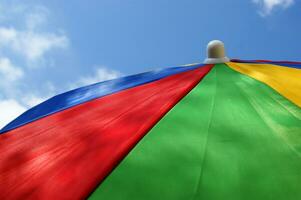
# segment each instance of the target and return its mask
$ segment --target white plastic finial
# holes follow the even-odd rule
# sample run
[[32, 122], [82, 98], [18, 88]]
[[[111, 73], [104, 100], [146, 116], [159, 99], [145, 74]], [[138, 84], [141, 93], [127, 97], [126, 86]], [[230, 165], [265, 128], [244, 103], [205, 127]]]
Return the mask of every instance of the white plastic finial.
[[210, 42], [209, 42], [207, 46], [207, 57], [204, 62], [204, 63], [209, 64], [213, 64], [229, 62], [230, 60], [227, 56], [226, 58], [225, 52], [224, 43], [218, 40], [214, 40]]

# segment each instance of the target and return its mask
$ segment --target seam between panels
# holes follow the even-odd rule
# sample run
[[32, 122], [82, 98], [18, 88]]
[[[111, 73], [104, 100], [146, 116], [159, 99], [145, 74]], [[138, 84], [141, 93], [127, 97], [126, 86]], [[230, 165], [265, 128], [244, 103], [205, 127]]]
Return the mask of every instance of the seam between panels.
[[[300, 116], [292, 110], [285, 106], [281, 101], [277, 100], [277, 98], [276, 98], [272, 95], [271, 94], [271, 99], [272, 99], [279, 105], [291, 114], [298, 120], [301, 121], [301, 114]], [[281, 96], [290, 103], [292, 103], [292, 105], [296, 106], [296, 105], [283, 96], [281, 95], [279, 96]], [[297, 105], [298, 109], [299, 109], [299, 108]]]
[[[294, 105], [298, 107], [300, 107], [284, 96], [276, 90], [264, 82], [257, 79], [247, 74], [241, 72], [237, 70], [232, 68], [231, 66], [227, 65], [230, 69], [239, 74], [243, 76], [245, 76], [252, 79], [252, 80], [257, 81], [257, 82], [266, 86], [277, 94], [279, 95]], [[274, 130], [277, 134], [277, 129], [276, 131], [274, 128], [270, 127], [264, 116], [263, 117], [261, 111], [256, 108], [257, 107], [255, 102], [251, 102], [249, 99], [249, 103], [253, 106], [252, 107], [265, 124], [268, 128], [274, 132]], [[280, 135], [282, 134], [278, 134], [276, 136], [281, 138], [282, 140], [288, 148], [300, 158], [301, 156], [301, 154], [297, 151], [295, 149], [292, 145], [289, 144], [283, 136]], [[291, 112], [275, 99], [272, 96], [271, 98], [285, 109], [290, 113], [296, 118], [297, 118], [296, 116], [291, 113]], [[238, 87], [244, 96], [247, 96], [245, 91]], [[236, 65], [235, 62], [234, 65]], [[241, 77], [240, 78], [241, 80]]]
[[[131, 106], [126, 110], [120, 114], [115, 118], [107, 122], [103, 127], [104, 129], [113, 122], [123, 117], [126, 113], [133, 108], [137, 107], [141, 102], [147, 101], [154, 96], [158, 94], [158, 93], [159, 92], [155, 93], [149, 97], [141, 100], [137, 103]], [[88, 198], [93, 192], [105, 179], [114, 169], [117, 165], [110, 170], [110, 172], [101, 180], [97, 182], [99, 182], [95, 188], [93, 186], [93, 190], [87, 194], [83, 195], [86, 197], [84, 198]], [[54, 178], [56, 175], [57, 177], [58, 171], [59, 173], [62, 168], [63, 170], [63, 167], [61, 167], [56, 171], [57, 172], [48, 178], [49, 180]], [[135, 146], [135, 144], [129, 151], [128, 153], [121, 158], [118, 162], [118, 163], [122, 162], [122, 161], [131, 151]], [[71, 144], [74, 145], [75, 145], [75, 143]], [[25, 183], [21, 184], [24, 185]]]
[[[33, 118], [24, 122], [20, 123], [9, 128], [7, 128], [9, 125], [24, 114], [28, 112], [50, 100], [58, 97], [59, 96], [64, 95], [71, 92], [79, 89], [88, 87], [93, 85], [97, 85], [103, 83], [103, 82], [90, 85], [82, 87], [72, 90], [56, 95], [37, 105], [24, 112], [16, 118], [11, 121], [2, 128], [0, 130], [0, 135], [6, 133], [10, 131], [26, 125], [52, 115], [69, 109], [76, 106], [87, 103], [94, 100], [115, 94], [119, 92], [120, 92], [147, 84], [175, 75], [185, 72], [192, 71], [201, 67], [203, 67], [206, 65], [202, 66], [201, 66], [189, 69], [164, 76], [139, 84], [129, 87], [113, 92], [98, 96], [99, 97], [94, 97], [88, 100], [80, 102], [76, 104], [64, 107], [47, 113]], [[119, 79], [117, 78], [118, 79], [107, 80], [109, 81], [103, 81], [106, 82], [115, 81]], [[136, 75], [132, 75], [130, 76], [134, 76]], [[149, 72], [144, 72], [147, 73]], [[123, 78], [118, 78], [121, 79]]]
[[[301, 106], [299, 105], [298, 104], [282, 94], [283, 90], [284, 89], [277, 87], [280, 86], [281, 88], [281, 84], [278, 84], [277, 82], [273, 84], [269, 84], [258, 78], [256, 78], [252, 76], [247, 73], [244, 73], [232, 67], [226, 63], [225, 63], [228, 67], [234, 71], [244, 75], [257, 81], [267, 86], [280, 95], [284, 98], [286, 99], [293, 104], [301, 109]], [[235, 63], [232, 62], [231, 64], [237, 67], [239, 67], [239, 64]], [[293, 92], [288, 88], [286, 88], [289, 93], [295, 93]], [[248, 64], [246, 63], [239, 63], [242, 64]]]
[[[164, 110], [165, 108], [169, 108], [166, 112], [161, 114], [158, 119], [154, 119], [151, 126], [147, 129], [144, 132], [139, 139], [135, 142], [131, 148], [116, 164], [104, 178], [94, 187], [94, 189], [89, 192], [90, 193], [86, 195], [86, 198], [89, 198], [97, 188], [101, 186], [102, 183], [118, 166], [133, 150], [146, 136], [147, 138], [148, 133], [163, 119], [175, 106], [193, 90], [200, 82], [211, 70], [213, 68], [209, 69], [207, 73], [203, 75], [200, 79], [195, 82], [195, 85], [193, 85], [185, 91], [183, 93], [174, 103], [169, 105], [170, 104], [165, 103], [165, 105], [159, 110]], [[121, 116], [125, 114], [125, 112], [118, 116], [120, 117], [117, 118], [123, 117]], [[156, 95], [162, 91], [160, 91], [155, 94], [150, 97], [152, 97]], [[137, 107], [135, 106], [140, 104], [139, 103], [134, 106], [130, 107]], [[149, 97], [145, 100], [148, 101]], [[141, 130], [142, 128], [138, 129]], [[173, 95], [176, 96], [176, 95], [177, 94]]]
[[234, 59], [230, 61], [231, 63], [246, 64], [259, 64], [268, 65], [272, 65], [289, 68], [296, 69], [301, 69], [301, 62], [297, 62], [281, 61], [268, 61], [252, 60], [238, 60]]
[[201, 181], [203, 174], [204, 169], [204, 165], [207, 153], [207, 149], [209, 137], [209, 131], [211, 126], [213, 114], [213, 112], [215, 105], [215, 99], [217, 87], [217, 70], [218, 69], [214, 68], [214, 94], [212, 98], [211, 104], [211, 108], [209, 116], [210, 116], [210, 119], [207, 126], [205, 141], [203, 150], [203, 154], [201, 158], [201, 163], [200, 171], [198, 179], [195, 190], [194, 189], [193, 195], [191, 199], [193, 200], [196, 199], [199, 190], [200, 184], [201, 186]]
[[[278, 129], [276, 128], [271, 127], [269, 124], [267, 117], [265, 117], [261, 109], [259, 108], [258, 107], [258, 103], [257, 103], [252, 99], [251, 98], [248, 102], [252, 105], [252, 107], [268, 128], [275, 133], [276, 137], [281, 138], [281, 142], [282, 140], [288, 148], [295, 154], [300, 158], [301, 158], [301, 154], [289, 143], [285, 137], [280, 134], [279, 133]], [[246, 92], [240, 87], [238, 87], [242, 94], [246, 97], [248, 96]], [[275, 99], [271, 98], [280, 105]], [[255, 80], [256, 82], [256, 79]]]
[[[278, 133], [277, 129], [271, 127], [267, 121], [266, 117], [264, 117], [262, 111], [260, 111], [257, 107], [258, 104], [251, 99], [252, 100], [248, 100], [251, 106], [257, 114], [262, 120], [263, 122], [267, 127], [269, 129], [275, 133], [276, 133], [276, 136], [276, 137], [281, 138], [281, 139], [290, 150], [300, 158], [301, 156], [301, 155], [293, 146], [288, 143], [284, 137], [279, 134], [277, 134]], [[293, 104], [292, 102], [285, 97], [280, 94], [279, 92], [272, 88], [268, 85], [263, 82], [256, 79], [252, 77], [238, 71], [227, 65], [232, 70], [242, 76], [238, 77], [241, 79], [243, 75], [244, 76], [248, 78], [252, 78], [250, 79], [266, 86], [279, 95]], [[248, 96], [246, 92], [239, 86], [237, 88], [240, 90], [241, 94], [245, 96], [246, 97]], [[277, 101], [273, 98], [271, 96], [271, 99], [277, 103], [289, 112], [296, 118], [296, 116], [294, 115], [282, 105]]]

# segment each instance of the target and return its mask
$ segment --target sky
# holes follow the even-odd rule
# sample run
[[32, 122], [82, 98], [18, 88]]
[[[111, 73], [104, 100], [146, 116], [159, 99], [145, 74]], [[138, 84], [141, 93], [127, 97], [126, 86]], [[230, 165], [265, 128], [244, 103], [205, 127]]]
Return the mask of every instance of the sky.
[[169, 67], [198, 62], [203, 62], [206, 56], [206, 45], [210, 40], [219, 39], [225, 43], [227, 54], [229, 58], [252, 59], [288, 60], [301, 61], [301, 9], [301, 0], [157, 0], [75, 0], [71, 1], [53, 0], [0, 0], [0, 128], [31, 107], [57, 94], [82, 86], [97, 82], [161, 68]]

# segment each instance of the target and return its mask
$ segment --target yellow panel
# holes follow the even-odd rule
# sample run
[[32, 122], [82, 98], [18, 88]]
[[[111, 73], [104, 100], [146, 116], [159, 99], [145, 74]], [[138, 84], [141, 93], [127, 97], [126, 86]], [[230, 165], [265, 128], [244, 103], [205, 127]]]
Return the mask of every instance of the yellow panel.
[[240, 63], [228, 62], [227, 65], [234, 70], [249, 76], [266, 84], [291, 101], [301, 108], [301, 70], [293, 68], [285, 67], [269, 64], [258, 64]]

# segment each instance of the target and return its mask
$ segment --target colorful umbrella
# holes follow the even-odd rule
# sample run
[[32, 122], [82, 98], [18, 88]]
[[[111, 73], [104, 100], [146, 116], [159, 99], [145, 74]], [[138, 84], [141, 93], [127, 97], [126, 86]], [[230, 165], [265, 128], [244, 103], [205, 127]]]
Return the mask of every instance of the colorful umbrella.
[[301, 63], [284, 61], [278, 62], [262, 60], [228, 60], [223, 51], [223, 43], [216, 41], [209, 44], [207, 64], [195, 64], [153, 71], [103, 82], [80, 88], [58, 95], [30, 109], [3, 128], [0, 135], [0, 199], [80, 199], [88, 197], [92, 199], [163, 199], [210, 199], [301, 199]]

